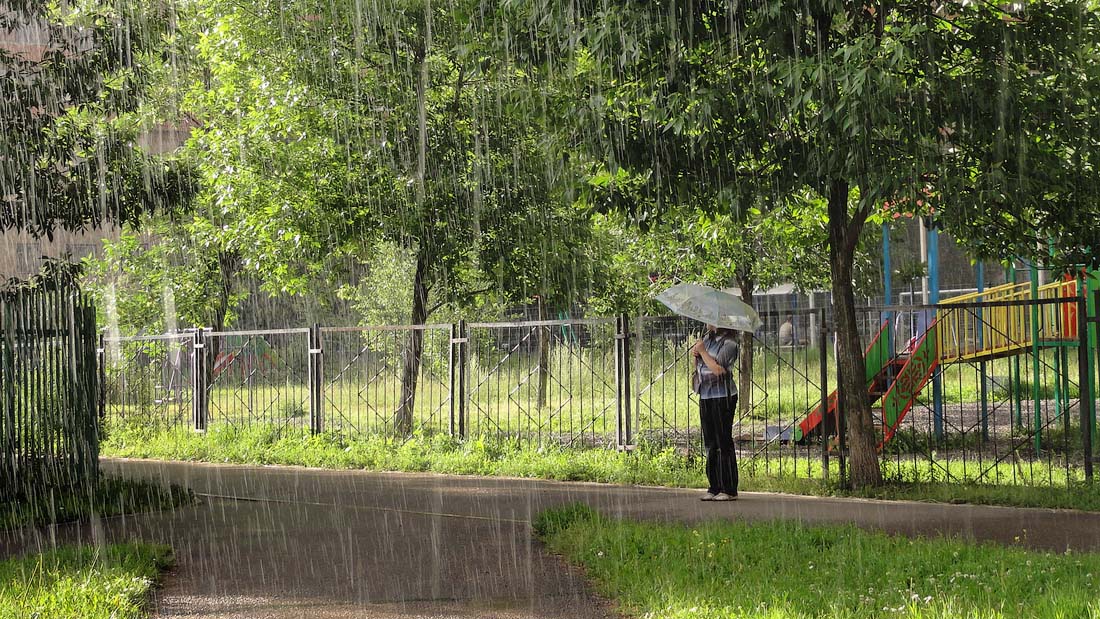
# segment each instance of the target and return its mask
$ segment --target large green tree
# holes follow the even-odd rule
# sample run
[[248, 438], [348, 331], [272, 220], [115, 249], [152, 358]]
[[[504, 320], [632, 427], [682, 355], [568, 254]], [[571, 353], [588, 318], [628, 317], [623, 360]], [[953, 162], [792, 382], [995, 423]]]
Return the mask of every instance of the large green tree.
[[[373, 248], [390, 247], [412, 258], [410, 323], [424, 325], [433, 306], [468, 303], [480, 295], [497, 295], [503, 303], [538, 296], [564, 306], [587, 286], [586, 252], [581, 251], [587, 221], [574, 209], [566, 187], [556, 182], [564, 164], [546, 137], [545, 116], [533, 108], [522, 68], [485, 50], [486, 33], [472, 29], [469, 16], [478, 3], [389, 0], [366, 12], [358, 2], [302, 0], [273, 2], [260, 0], [245, 7], [209, 2], [196, 15], [204, 33], [196, 46], [207, 73], [190, 97], [188, 108], [201, 124], [190, 147], [206, 184], [196, 216], [205, 220], [272, 289], [303, 293], [333, 255], [351, 256], [370, 269]], [[410, 431], [422, 345], [423, 331], [411, 330], [404, 352], [402, 397], [395, 424], [399, 432]]]
[[589, 155], [611, 169], [628, 168], [630, 178], [644, 177], [647, 199], [638, 202], [629, 191], [611, 196], [617, 207], [634, 211], [639, 219], [667, 217], [670, 207], [692, 202], [715, 212], [738, 214], [770, 194], [775, 205], [804, 188], [817, 193], [827, 204], [828, 252], [839, 344], [840, 404], [848, 423], [852, 483], [860, 487], [881, 482], [870, 406], [864, 395], [864, 364], [854, 305], [853, 268], [863, 228], [884, 200], [938, 203], [944, 221], [998, 223], [973, 237], [985, 239], [984, 247], [1022, 246], [1053, 229], [1084, 253], [1095, 247], [1088, 232], [1054, 222], [1086, 204], [1091, 185], [1095, 96], [1095, 15], [1083, 1], [1025, 2], [1015, 14], [990, 3], [905, 1], [864, 3], [830, 0], [763, 3], [723, 1], [687, 3], [578, 2], [558, 7], [542, 2], [527, 2], [517, 16], [536, 35], [526, 53], [550, 75], [564, 74], [554, 56], [569, 57], [567, 74], [580, 86], [569, 114]]
[[[966, 221], [961, 235], [991, 237], [1004, 231], [970, 229], [983, 218], [1027, 220], [1027, 226], [1040, 229], [1049, 225], [1030, 207], [1066, 190], [1080, 201], [1080, 193], [1050, 179], [1066, 177], [1064, 170], [1071, 162], [1062, 140], [1080, 145], [1079, 127], [1059, 122], [1054, 102], [1096, 97], [1099, 83], [1079, 85], [1081, 61], [1095, 55], [1095, 28], [1080, 25], [1097, 19], [1082, 2], [1059, 2], [1023, 4], [1016, 15], [991, 4], [906, 2], [792, 4], [777, 12], [767, 10], [746, 16], [746, 30], [756, 32], [769, 66], [762, 97], [776, 111], [772, 125], [785, 173], [803, 180], [828, 200], [830, 260], [839, 340], [840, 405], [848, 421], [852, 484], [863, 486], [880, 482], [870, 407], [863, 395], [864, 367], [853, 304], [852, 266], [862, 229], [882, 201], [902, 198], [937, 206], [946, 218]], [[1000, 111], [984, 117], [981, 108], [995, 101]], [[1027, 145], [1037, 145], [1040, 155], [1026, 160]], [[1032, 112], [1043, 118], [1024, 120]]]
[[1057, 265], [1100, 264], [1100, 227], [1088, 224], [1100, 218], [1100, 70], [1100, 6], [1095, 2], [1029, 2], [1005, 7], [1006, 11], [989, 10], [989, 19], [974, 19], [974, 10], [945, 12], [941, 18], [943, 27], [951, 26], [962, 50], [955, 65], [942, 67], [937, 76], [938, 99], [952, 114], [941, 130], [945, 155], [929, 176], [937, 218], [976, 255], [1001, 261], [1023, 256], [1041, 264], [1054, 260]]

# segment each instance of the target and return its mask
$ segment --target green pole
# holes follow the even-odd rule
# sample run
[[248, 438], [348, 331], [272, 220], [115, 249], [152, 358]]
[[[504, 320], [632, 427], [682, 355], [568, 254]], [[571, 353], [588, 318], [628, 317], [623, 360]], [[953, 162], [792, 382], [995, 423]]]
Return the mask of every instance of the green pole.
[[[1099, 326], [1095, 320], [1098, 315], [1097, 303], [1100, 299], [1100, 270], [1092, 270], [1084, 280], [1087, 314], [1089, 320], [1087, 324], [1088, 341], [1094, 344], [1086, 347], [1088, 349], [1087, 362], [1090, 385], [1089, 394], [1097, 395], [1098, 378], [1097, 355], [1100, 351], [1100, 334], [1098, 330]], [[1093, 400], [1088, 403], [1089, 409], [1089, 419], [1093, 445], [1097, 445], [1097, 423], [1095, 401]]]
[[[1014, 354], [1009, 369], [1009, 382], [1012, 400], [1011, 402], [1013, 417], [1013, 421], [1016, 428], [1022, 428], [1023, 424], [1022, 419], [1022, 410], [1020, 354]], [[1015, 261], [1011, 260], [1005, 268], [1005, 273], [1006, 283], [1016, 283], [1016, 276]]]
[[[989, 386], [987, 361], [983, 360], [979, 363], [980, 373], [981, 425], [982, 442], [988, 442], [989, 438], [988, 425], [988, 414]], [[979, 350], [984, 350], [984, 310], [978, 309], [977, 346]], [[978, 260], [976, 274], [978, 293], [984, 293], [985, 285], [984, 263]], [[982, 294], [978, 299], [984, 302], [986, 298]]]
[[[1068, 437], [1070, 432], [1071, 419], [1070, 410], [1071, 406], [1070, 399], [1070, 373], [1068, 347], [1064, 345], [1058, 347], [1057, 352], [1061, 359], [1061, 369], [1058, 375], [1058, 380], [1061, 386], [1061, 393], [1062, 397], [1060, 414], [1065, 416], [1062, 416], [1065, 435]], [[1081, 391], [1079, 387], [1079, 396]]]
[[1021, 369], [1020, 354], [1013, 355], [1013, 364], [1010, 368], [1010, 373], [1012, 376], [1010, 382], [1012, 386], [1014, 410], [1014, 418], [1016, 428], [1023, 428], [1022, 411], [1022, 390]]
[[[1039, 306], [1032, 304], [1031, 309], [1032, 363], [1032, 374], [1031, 378], [1033, 402], [1033, 422], [1034, 444], [1036, 456], [1041, 450], [1041, 434], [1040, 429], [1042, 425], [1040, 399], [1040, 383], [1039, 379], [1040, 369], [1039, 320]], [[1033, 302], [1038, 300], [1038, 269], [1034, 262], [1029, 262], [1030, 274], [1030, 295]]]
[[1069, 374], [1062, 370], [1068, 370], [1068, 366], [1063, 363], [1064, 346], [1060, 346], [1055, 350], [1054, 359], [1054, 372], [1055, 378], [1054, 382], [1055, 410], [1055, 419], [1061, 419], [1064, 411], [1063, 404], [1063, 396], [1068, 395], [1068, 391], [1063, 391], [1062, 384], [1063, 374]]

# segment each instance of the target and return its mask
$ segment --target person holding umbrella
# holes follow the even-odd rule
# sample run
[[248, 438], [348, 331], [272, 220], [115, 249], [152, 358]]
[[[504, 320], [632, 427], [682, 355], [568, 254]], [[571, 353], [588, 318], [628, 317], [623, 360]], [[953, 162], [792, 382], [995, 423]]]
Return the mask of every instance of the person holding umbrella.
[[728, 501], [737, 499], [738, 476], [735, 446], [732, 437], [732, 424], [738, 396], [736, 385], [732, 378], [731, 368], [736, 361], [739, 353], [737, 338], [733, 330], [708, 325], [706, 334], [693, 345], [690, 352], [695, 361], [695, 371], [693, 375], [693, 388], [699, 397], [700, 422], [706, 454], [706, 472], [708, 480], [708, 490], [700, 499], [704, 501]]
[[732, 427], [738, 394], [731, 370], [739, 354], [736, 330], [752, 333], [761, 327], [762, 321], [752, 308], [734, 295], [704, 285], [680, 283], [665, 290], [655, 297], [679, 315], [706, 323], [708, 332], [692, 346], [690, 353], [694, 361], [693, 389], [700, 397], [700, 419], [704, 445], [707, 451], [706, 468], [709, 487], [701, 499], [705, 501], [728, 501], [737, 499], [738, 476], [735, 447], [732, 436]]

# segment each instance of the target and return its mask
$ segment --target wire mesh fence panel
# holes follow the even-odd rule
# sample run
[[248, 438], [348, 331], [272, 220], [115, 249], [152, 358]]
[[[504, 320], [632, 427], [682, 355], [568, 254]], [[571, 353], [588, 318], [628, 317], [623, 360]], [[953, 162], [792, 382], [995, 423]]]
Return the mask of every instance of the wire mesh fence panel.
[[657, 445], [671, 445], [688, 450], [700, 443], [698, 399], [692, 388], [693, 361], [689, 353], [690, 344], [701, 336], [704, 325], [695, 321], [678, 317], [656, 317], [642, 316], [637, 319], [635, 327], [635, 361], [633, 369], [635, 384], [635, 434], [639, 442]]
[[324, 352], [325, 377], [323, 403], [326, 428], [357, 434], [405, 434], [407, 430], [448, 432], [450, 423], [450, 393], [449, 372], [451, 337], [449, 325], [426, 325], [419, 327], [377, 327], [325, 328], [321, 329]]
[[[741, 467], [767, 474], [818, 476], [822, 475], [820, 451], [804, 441], [797, 441], [798, 425], [821, 399], [820, 373], [822, 354], [816, 338], [810, 336], [811, 325], [820, 325], [820, 313], [813, 310], [790, 310], [785, 312], [760, 315], [764, 325], [753, 335], [737, 334], [740, 344], [738, 358], [731, 369], [739, 397], [733, 416], [733, 435]], [[702, 447], [699, 425], [698, 397], [692, 389], [692, 375], [696, 368], [688, 349], [704, 334], [705, 324], [676, 317], [643, 317], [638, 320], [636, 331], [636, 420], [638, 441], [657, 445], [671, 445], [686, 451], [698, 450]]]
[[[793, 310], [788, 312], [760, 314], [763, 325], [751, 338], [751, 346], [743, 341], [737, 371], [739, 397], [734, 426], [734, 436], [744, 468], [756, 473], [820, 479], [824, 474], [823, 447], [802, 438], [812, 432], [829, 437], [835, 435], [835, 425], [821, 406], [823, 392], [832, 392], [836, 385], [835, 370], [820, 334], [809, 331], [811, 323], [820, 329], [822, 312], [811, 310]], [[822, 416], [816, 427], [808, 423], [816, 414]]]
[[514, 438], [539, 444], [545, 443], [576, 446], [615, 445], [619, 401], [616, 394], [615, 323], [613, 319], [567, 320], [520, 323], [475, 323], [468, 326], [469, 350], [466, 360], [466, 426], [468, 435]]
[[309, 428], [309, 390], [307, 381], [308, 345], [308, 329], [287, 329], [265, 331], [208, 332], [202, 335], [204, 346], [202, 364], [208, 377], [206, 384], [206, 413], [209, 424], [245, 428], [257, 425], [298, 428]]
[[104, 413], [109, 425], [133, 425], [161, 430], [191, 425], [193, 399], [193, 385], [192, 376], [193, 336], [185, 334], [103, 339]]
[[941, 481], [1019, 485], [1065, 486], [1083, 478], [1083, 456], [1080, 426], [1080, 392], [1075, 313], [1076, 300], [1050, 300], [946, 304], [936, 307], [896, 308], [883, 314], [915, 333], [907, 341], [895, 337], [890, 368], [895, 368], [882, 393], [871, 390], [872, 409], [886, 476], [905, 481]]
[[[168, 428], [203, 422], [241, 427], [258, 424], [365, 435], [407, 436], [420, 432], [570, 446], [672, 446], [688, 454], [700, 448], [699, 401], [691, 386], [695, 363], [689, 351], [706, 326], [680, 317], [639, 317], [442, 325], [298, 329], [188, 334], [104, 340], [104, 409], [110, 421]], [[1092, 405], [1082, 408], [1080, 376], [1095, 376], [1089, 350], [1100, 341], [1077, 312], [1085, 305], [1078, 299], [1042, 298], [1036, 301], [955, 302], [932, 306], [860, 308], [857, 316], [869, 333], [862, 337], [868, 401], [886, 475], [901, 480], [963, 480], [978, 483], [1064, 485], [1082, 479], [1086, 449], [1082, 426], [1091, 424]], [[732, 370], [739, 395], [732, 431], [743, 469], [760, 474], [819, 478], [839, 475], [844, 451], [842, 412], [837, 410], [836, 342], [824, 308], [762, 313], [763, 326], [751, 336], [740, 334], [740, 355]]]

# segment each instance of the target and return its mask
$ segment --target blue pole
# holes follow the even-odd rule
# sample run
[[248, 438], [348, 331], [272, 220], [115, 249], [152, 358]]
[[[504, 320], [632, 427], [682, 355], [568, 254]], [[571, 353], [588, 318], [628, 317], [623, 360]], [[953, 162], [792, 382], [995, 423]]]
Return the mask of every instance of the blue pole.
[[[928, 263], [929, 285], [929, 302], [933, 305], [938, 305], [940, 298], [940, 291], [938, 253], [938, 229], [933, 225], [928, 225]], [[938, 368], [933, 375], [933, 402], [934, 430], [937, 440], [942, 440], [944, 433], [943, 400], [943, 389], [941, 372]], [[931, 325], [931, 318], [927, 324]], [[934, 319], [934, 310], [931, 314]]]

